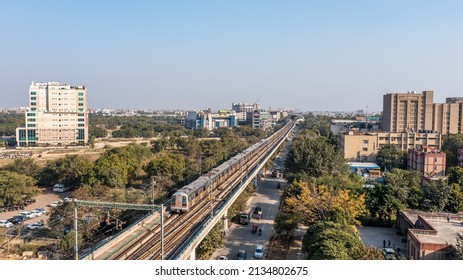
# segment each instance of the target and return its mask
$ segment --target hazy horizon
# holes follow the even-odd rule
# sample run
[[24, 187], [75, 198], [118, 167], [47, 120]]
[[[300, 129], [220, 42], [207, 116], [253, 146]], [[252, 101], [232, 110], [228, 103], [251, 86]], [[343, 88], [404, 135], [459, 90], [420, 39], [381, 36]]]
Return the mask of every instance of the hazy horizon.
[[48, 1], [5, 1], [0, 4], [0, 33], [2, 37], [0, 62], [1, 108], [28, 106], [28, 88], [31, 82], [57, 81], [73, 85], [86, 85], [89, 93], [89, 108], [148, 109], [215, 109], [230, 108], [232, 102], [259, 103], [265, 108], [293, 108], [305, 111], [354, 111], [359, 110], [382, 111], [383, 93], [434, 90], [434, 102], [444, 102], [446, 97], [463, 96], [463, 86], [460, 75], [463, 64], [462, 48], [463, 2], [454, 1], [285, 1], [133, 1], [120, 3], [111, 1], [84, 1], [60, 2]]

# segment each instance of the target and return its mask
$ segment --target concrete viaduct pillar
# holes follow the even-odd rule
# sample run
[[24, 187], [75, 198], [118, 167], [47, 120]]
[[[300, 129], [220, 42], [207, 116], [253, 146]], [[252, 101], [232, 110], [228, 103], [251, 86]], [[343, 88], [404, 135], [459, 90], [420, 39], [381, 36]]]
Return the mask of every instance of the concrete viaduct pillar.
[[227, 208], [224, 212], [222, 217], [223, 227], [224, 232], [227, 233], [229, 228], [228, 223], [228, 210]]

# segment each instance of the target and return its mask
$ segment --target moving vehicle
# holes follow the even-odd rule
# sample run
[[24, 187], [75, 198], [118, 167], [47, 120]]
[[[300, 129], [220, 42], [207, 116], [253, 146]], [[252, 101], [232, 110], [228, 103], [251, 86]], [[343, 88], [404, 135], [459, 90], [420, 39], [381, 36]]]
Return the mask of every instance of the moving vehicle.
[[0, 227], [4, 227], [8, 228], [13, 226], [13, 223], [10, 222], [6, 220], [0, 220]]
[[295, 125], [294, 121], [290, 121], [285, 126], [275, 133], [253, 145], [243, 151], [199, 178], [193, 182], [179, 189], [171, 196], [170, 211], [179, 213], [183, 212], [187, 212], [199, 202], [210, 195], [210, 192], [220, 188], [221, 185], [226, 179], [235, 178], [235, 185], [242, 179], [239, 175], [246, 174], [259, 164], [260, 160], [256, 155], [270, 151], [278, 144], [282, 142], [285, 136]]
[[258, 245], [260, 246], [257, 246], [254, 252], [254, 258], [258, 259], [262, 259], [264, 254], [264, 249], [262, 245]]
[[263, 212], [262, 213], [262, 208], [260, 206], [256, 206], [254, 210], [254, 214], [258, 216], [258, 218], [259, 220], [262, 216]]
[[258, 225], [257, 224], [253, 224], [252, 227], [252, 233], [256, 233], [258, 229]]
[[240, 224], [246, 225], [249, 224], [250, 219], [250, 215], [247, 213], [243, 213], [245, 212], [241, 213], [240, 212], [239, 220]]
[[247, 254], [245, 250], [239, 250], [237, 254], [237, 255], [236, 259], [239, 260], [245, 260], [247, 256]]
[[53, 188], [54, 193], [55, 192], [59, 192], [60, 193], [65, 192], [73, 188], [67, 185], [61, 184], [55, 184]]

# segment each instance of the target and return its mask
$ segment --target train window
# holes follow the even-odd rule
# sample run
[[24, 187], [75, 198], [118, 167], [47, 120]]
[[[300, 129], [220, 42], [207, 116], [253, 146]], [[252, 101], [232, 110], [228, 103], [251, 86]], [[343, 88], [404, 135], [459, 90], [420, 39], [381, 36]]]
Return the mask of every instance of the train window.
[[182, 196], [182, 207], [186, 207], [187, 205], [187, 197], [186, 196]]
[[175, 206], [176, 202], [176, 196], [173, 196], [171, 200], [171, 206]]

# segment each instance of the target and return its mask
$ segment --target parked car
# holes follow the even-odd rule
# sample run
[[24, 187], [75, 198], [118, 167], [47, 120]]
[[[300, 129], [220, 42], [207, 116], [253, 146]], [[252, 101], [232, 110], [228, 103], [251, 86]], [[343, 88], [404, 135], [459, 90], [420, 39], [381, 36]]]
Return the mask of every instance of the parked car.
[[37, 209], [33, 210], [32, 210], [29, 212], [35, 214], [35, 216], [40, 216], [44, 214], [42, 211], [38, 211]]
[[56, 207], [60, 205], [60, 202], [58, 201], [54, 201], [50, 203], [50, 207]]
[[36, 222], [38, 223], [34, 223], [27, 226], [27, 228], [31, 230], [40, 229], [44, 229], [45, 227], [43, 223], [41, 222]]
[[43, 213], [41, 214], [45, 214], [49, 212], [45, 209], [43, 208], [38, 208], [33, 211], [39, 211]]
[[237, 254], [237, 255], [236, 259], [239, 260], [245, 260], [247, 256], [247, 254], [245, 250], [239, 250]]
[[15, 216], [7, 220], [10, 222], [14, 224], [14, 225], [21, 224], [26, 220], [26, 217], [24, 216]]
[[393, 260], [394, 258], [395, 251], [391, 248], [383, 248], [382, 251], [382, 253], [386, 260]]
[[260, 246], [257, 246], [254, 252], [254, 258], [258, 259], [262, 259], [264, 254], [264, 250], [263, 246], [259, 245]]
[[29, 219], [33, 218], [37, 216], [35, 213], [31, 212], [20, 212], [19, 215], [26, 217], [28, 219]]
[[0, 220], [0, 227], [4, 227], [8, 228], [13, 226], [13, 223], [10, 222], [6, 220]]
[[219, 260], [227, 260], [229, 259], [225, 256], [220, 256], [216, 259]]

